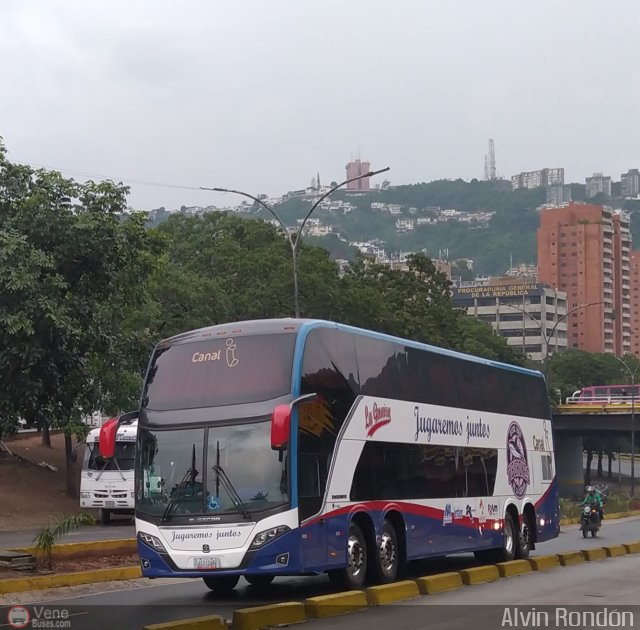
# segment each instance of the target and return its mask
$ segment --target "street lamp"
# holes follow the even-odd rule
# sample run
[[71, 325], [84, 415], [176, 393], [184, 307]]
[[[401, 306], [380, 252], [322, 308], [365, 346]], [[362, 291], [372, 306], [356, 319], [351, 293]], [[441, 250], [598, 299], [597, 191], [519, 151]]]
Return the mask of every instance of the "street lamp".
[[636, 362], [635, 368], [632, 371], [627, 362], [620, 358], [614, 355], [612, 355], [624, 368], [628, 374], [631, 380], [631, 496], [634, 496], [635, 482], [635, 473], [634, 468], [635, 458], [634, 454], [635, 450], [635, 381], [637, 371], [640, 366], [640, 362]]
[[503, 306], [517, 310], [527, 315], [539, 327], [544, 344], [544, 349], [543, 372], [545, 376], [545, 380], [547, 380], [548, 363], [549, 343], [553, 337], [559, 324], [565, 320], [569, 315], [578, 310], [592, 306], [605, 303], [603, 301], [599, 301], [576, 306], [570, 309], [555, 322], [549, 334], [547, 336], [546, 327], [546, 320], [544, 325], [529, 312], [523, 308], [509, 304], [499, 304]]
[[292, 253], [294, 292], [295, 315], [296, 319], [300, 316], [299, 309], [297, 262], [297, 252], [302, 232], [307, 221], [315, 210], [324, 199], [340, 188], [351, 182], [377, 175], [390, 170], [390, 166], [376, 171], [371, 171], [357, 177], [348, 179], [340, 183], [333, 187], [319, 198], [313, 205], [305, 217], [295, 235], [288, 230], [274, 210], [262, 200], [255, 196], [239, 190], [216, 187], [201, 187], [199, 189], [217, 192], [231, 193], [247, 197], [260, 205], [264, 208], [273, 216], [284, 231], [291, 248]]

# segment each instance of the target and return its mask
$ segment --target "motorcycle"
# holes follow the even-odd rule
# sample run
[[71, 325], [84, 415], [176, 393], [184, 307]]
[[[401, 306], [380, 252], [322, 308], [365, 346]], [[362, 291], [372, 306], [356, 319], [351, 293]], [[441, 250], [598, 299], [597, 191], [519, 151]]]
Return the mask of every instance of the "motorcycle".
[[598, 531], [600, 527], [600, 513], [598, 504], [592, 502], [582, 507], [581, 524], [580, 528], [584, 538], [587, 538], [590, 531], [592, 537], [596, 537]]

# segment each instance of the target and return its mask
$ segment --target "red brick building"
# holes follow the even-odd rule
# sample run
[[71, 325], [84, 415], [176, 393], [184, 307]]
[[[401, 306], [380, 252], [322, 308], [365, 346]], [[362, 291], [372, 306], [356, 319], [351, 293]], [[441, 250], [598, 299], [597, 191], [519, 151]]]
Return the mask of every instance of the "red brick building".
[[631, 290], [630, 256], [631, 240], [627, 216], [603, 206], [577, 203], [572, 203], [557, 207], [542, 207], [540, 214], [540, 226], [538, 230], [538, 258], [539, 280], [567, 293], [568, 323], [568, 346], [591, 352], [604, 352], [621, 356], [632, 351]]
[[[355, 160], [350, 162], [346, 166], [346, 179], [352, 179], [364, 175], [370, 171], [370, 162], [363, 162], [359, 159]], [[370, 178], [368, 177], [347, 184], [346, 189], [349, 191], [366, 191], [370, 190]]]

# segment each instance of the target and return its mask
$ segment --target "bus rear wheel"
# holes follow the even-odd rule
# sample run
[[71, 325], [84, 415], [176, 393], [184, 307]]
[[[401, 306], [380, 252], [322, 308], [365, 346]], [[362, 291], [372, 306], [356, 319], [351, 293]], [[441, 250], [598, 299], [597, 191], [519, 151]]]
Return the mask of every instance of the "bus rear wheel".
[[271, 575], [247, 575], [243, 577], [245, 577], [246, 581], [252, 585], [259, 586], [265, 586], [271, 584], [273, 581], [275, 576]]
[[206, 586], [212, 591], [221, 593], [231, 591], [235, 588], [239, 580], [239, 576], [218, 576], [214, 577], [203, 577], [203, 580]]
[[367, 572], [367, 561], [368, 561], [366, 540], [361, 529], [357, 524], [352, 522], [349, 528], [349, 534], [347, 542], [347, 566], [343, 569], [332, 570], [328, 572], [330, 583], [339, 589], [352, 590], [361, 588], [364, 584]]
[[529, 517], [525, 513], [522, 518], [522, 522], [519, 537], [517, 538], [518, 542], [515, 558], [519, 559], [528, 559], [531, 549], [531, 543], [533, 534]]
[[398, 572], [400, 561], [400, 555], [397, 534], [394, 527], [391, 522], [385, 519], [382, 529], [380, 540], [377, 547], [376, 570], [376, 578], [378, 582], [384, 584], [392, 582], [396, 579]]

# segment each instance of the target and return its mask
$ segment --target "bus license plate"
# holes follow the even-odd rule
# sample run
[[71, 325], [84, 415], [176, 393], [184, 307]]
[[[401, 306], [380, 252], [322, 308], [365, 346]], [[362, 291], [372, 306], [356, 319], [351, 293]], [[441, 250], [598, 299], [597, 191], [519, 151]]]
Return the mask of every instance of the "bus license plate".
[[220, 564], [220, 559], [217, 557], [195, 557], [194, 560], [194, 565], [196, 569], [214, 569], [219, 568]]
[[115, 501], [105, 501], [106, 508], [107, 507], [115, 507]]

